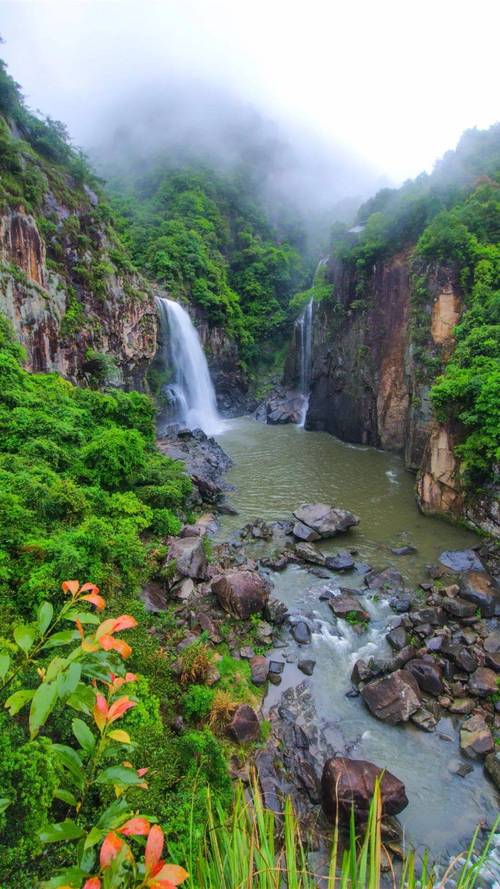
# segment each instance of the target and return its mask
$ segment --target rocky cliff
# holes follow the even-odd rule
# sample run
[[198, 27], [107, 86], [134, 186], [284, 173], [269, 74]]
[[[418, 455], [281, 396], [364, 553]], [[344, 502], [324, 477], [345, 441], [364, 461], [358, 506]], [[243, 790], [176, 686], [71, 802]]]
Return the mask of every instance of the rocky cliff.
[[[491, 497], [473, 504], [467, 499], [460, 480], [460, 465], [453, 448], [460, 441], [461, 431], [458, 425], [440, 425], [433, 417], [429, 396], [430, 386], [454, 348], [453, 330], [462, 312], [462, 297], [456, 271], [451, 264], [411, 262], [412, 250], [407, 248], [374, 265], [368, 277], [360, 283], [359, 274], [345, 262], [331, 260], [328, 272], [332, 295], [314, 307], [311, 388], [306, 428], [327, 431], [345, 441], [378, 447], [403, 454], [407, 468], [417, 473], [417, 496], [422, 510], [468, 519], [469, 523], [498, 534], [498, 512]], [[287, 363], [285, 382], [292, 388], [297, 386], [297, 346], [294, 342]], [[418, 285], [425, 278], [425, 289]]]

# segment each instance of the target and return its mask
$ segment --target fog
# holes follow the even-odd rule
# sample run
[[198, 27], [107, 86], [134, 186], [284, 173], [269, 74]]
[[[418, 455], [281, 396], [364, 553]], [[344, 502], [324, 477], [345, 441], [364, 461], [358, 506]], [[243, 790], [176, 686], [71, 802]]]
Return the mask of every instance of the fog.
[[133, 160], [137, 165], [166, 146], [171, 153], [187, 150], [226, 162], [260, 157], [270, 193], [288, 191], [298, 201], [327, 207], [347, 196], [363, 198], [378, 187], [431, 169], [436, 158], [455, 145], [464, 128], [490, 125], [498, 116], [496, 55], [497, 3], [477, 0], [472, 11], [449, 0], [422, 0], [418, 5], [404, 0], [357, 1], [315, 0], [299, 4], [286, 0], [111, 0], [14, 2], [3, 0], [0, 4], [0, 31], [5, 41], [1, 51], [13, 75], [22, 85], [29, 105], [66, 122], [75, 141], [106, 164]]

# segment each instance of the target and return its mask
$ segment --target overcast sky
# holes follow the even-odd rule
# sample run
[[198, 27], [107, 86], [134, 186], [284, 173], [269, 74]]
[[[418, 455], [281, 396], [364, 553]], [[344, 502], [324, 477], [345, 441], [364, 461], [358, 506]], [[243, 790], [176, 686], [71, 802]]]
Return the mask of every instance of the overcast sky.
[[6, 42], [1, 50], [13, 76], [21, 83], [30, 105], [66, 122], [76, 142], [84, 146], [93, 142], [95, 122], [108, 106], [125, 101], [128, 91], [144, 83], [161, 85], [176, 79], [201, 79], [229, 89], [271, 116], [303, 124], [335, 144], [345, 146], [396, 182], [432, 167], [434, 160], [455, 145], [463, 129], [475, 126], [486, 127], [500, 118], [498, 48], [500, 5], [496, 0], [475, 0], [474, 4], [453, 0], [302, 0], [127, 0], [0, 0], [0, 32]]

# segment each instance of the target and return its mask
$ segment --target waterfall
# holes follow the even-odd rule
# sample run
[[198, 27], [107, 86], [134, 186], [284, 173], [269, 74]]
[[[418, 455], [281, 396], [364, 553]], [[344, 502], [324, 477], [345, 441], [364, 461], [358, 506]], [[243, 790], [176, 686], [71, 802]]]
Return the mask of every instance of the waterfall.
[[162, 357], [165, 367], [171, 368], [173, 375], [166, 388], [173, 410], [172, 420], [192, 428], [200, 428], [208, 435], [214, 435], [222, 430], [223, 424], [217, 408], [215, 391], [211, 380], [207, 362], [198, 334], [187, 312], [178, 302], [162, 297], [156, 298], [159, 313], [162, 338]]
[[298, 338], [298, 344], [299, 384], [300, 392], [303, 396], [303, 404], [300, 421], [299, 425], [303, 427], [305, 423], [309, 402], [311, 378], [312, 340], [313, 304], [312, 298], [298, 319], [296, 323]]

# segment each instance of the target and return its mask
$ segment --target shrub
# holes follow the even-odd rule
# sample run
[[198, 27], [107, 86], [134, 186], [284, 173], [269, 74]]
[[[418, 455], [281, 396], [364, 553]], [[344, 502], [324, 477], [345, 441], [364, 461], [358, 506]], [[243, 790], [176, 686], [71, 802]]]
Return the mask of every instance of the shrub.
[[190, 719], [196, 722], [201, 722], [210, 713], [216, 692], [212, 689], [202, 685], [195, 684], [190, 686], [183, 698], [183, 707], [185, 716]]

